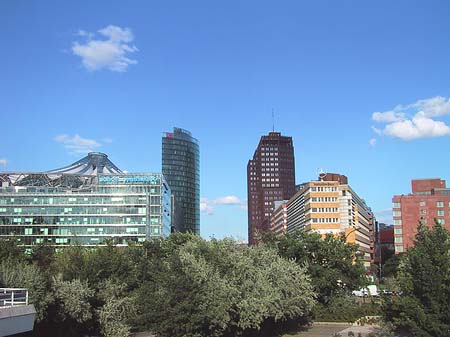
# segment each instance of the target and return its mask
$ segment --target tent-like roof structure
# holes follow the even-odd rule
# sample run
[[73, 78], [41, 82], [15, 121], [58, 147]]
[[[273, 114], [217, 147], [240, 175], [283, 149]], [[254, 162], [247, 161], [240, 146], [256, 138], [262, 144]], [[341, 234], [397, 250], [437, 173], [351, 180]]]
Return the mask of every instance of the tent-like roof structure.
[[120, 169], [109, 160], [106, 154], [98, 152], [90, 152], [87, 156], [68, 166], [50, 171], [34, 173], [0, 173], [0, 186], [27, 186], [70, 187], [77, 188], [90, 183], [97, 175], [119, 174], [123, 173]]
[[114, 164], [109, 160], [107, 155], [103, 153], [97, 152], [90, 152], [87, 156], [68, 166], [53, 170], [45, 172], [47, 173], [71, 174], [88, 175], [109, 174], [119, 174], [123, 172]]

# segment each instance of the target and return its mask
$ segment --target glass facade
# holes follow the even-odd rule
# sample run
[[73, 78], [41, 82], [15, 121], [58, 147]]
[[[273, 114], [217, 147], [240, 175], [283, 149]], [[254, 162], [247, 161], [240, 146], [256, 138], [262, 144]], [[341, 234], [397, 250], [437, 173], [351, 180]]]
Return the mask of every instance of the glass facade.
[[162, 172], [171, 188], [172, 193], [174, 197], [174, 210], [172, 219], [174, 230], [182, 232], [192, 232], [200, 235], [200, 187], [199, 164], [199, 145], [197, 140], [191, 136], [190, 132], [178, 128], [174, 128], [173, 133], [166, 133], [162, 140]]
[[142, 242], [153, 237], [169, 236], [171, 227], [171, 191], [162, 174], [100, 174], [93, 176], [54, 173], [32, 174], [0, 174], [0, 238], [15, 237], [26, 247], [41, 243], [57, 246], [76, 244], [87, 246], [94, 246], [104, 244], [106, 239], [112, 239], [117, 245], [125, 245], [129, 242]]

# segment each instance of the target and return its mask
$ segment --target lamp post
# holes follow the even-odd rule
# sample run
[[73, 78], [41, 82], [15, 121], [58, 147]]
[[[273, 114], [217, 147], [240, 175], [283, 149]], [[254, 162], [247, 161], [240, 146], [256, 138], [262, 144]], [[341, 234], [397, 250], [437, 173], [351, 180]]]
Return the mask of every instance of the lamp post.
[[[352, 234], [360, 228], [356, 226], [351, 226], [352, 229], [345, 235], [344, 240], [346, 242], [347, 242], [347, 238], [351, 235], [349, 234]], [[355, 236], [355, 240], [356, 242], [356, 238]]]

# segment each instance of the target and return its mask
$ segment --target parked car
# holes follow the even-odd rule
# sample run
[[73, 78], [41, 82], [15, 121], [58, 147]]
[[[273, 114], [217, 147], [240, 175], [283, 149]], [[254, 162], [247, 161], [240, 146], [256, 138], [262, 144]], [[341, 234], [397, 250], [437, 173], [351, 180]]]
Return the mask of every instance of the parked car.
[[360, 290], [356, 290], [352, 292], [352, 295], [359, 297], [367, 297], [369, 296], [376, 297], [380, 296], [378, 289], [376, 285], [369, 285], [365, 288], [361, 288]]

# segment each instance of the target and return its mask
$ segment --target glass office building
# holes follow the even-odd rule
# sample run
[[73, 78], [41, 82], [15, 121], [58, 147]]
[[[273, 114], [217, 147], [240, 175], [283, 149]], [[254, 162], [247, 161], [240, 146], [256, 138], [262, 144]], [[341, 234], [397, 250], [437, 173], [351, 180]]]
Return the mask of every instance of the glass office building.
[[171, 222], [171, 191], [162, 174], [124, 174], [101, 153], [90, 153], [87, 157], [65, 168], [41, 173], [0, 173], [0, 239], [14, 237], [27, 247], [42, 243], [58, 246], [77, 244], [85, 246], [94, 246], [104, 244], [106, 239], [111, 239], [115, 244], [126, 245], [130, 242], [142, 242], [154, 237], [163, 237], [170, 234]]
[[199, 145], [197, 140], [193, 138], [190, 132], [179, 128], [174, 128], [173, 133], [166, 133], [162, 140], [162, 172], [172, 190], [173, 198], [173, 227], [175, 231], [184, 232], [192, 232], [200, 235], [200, 198]]

